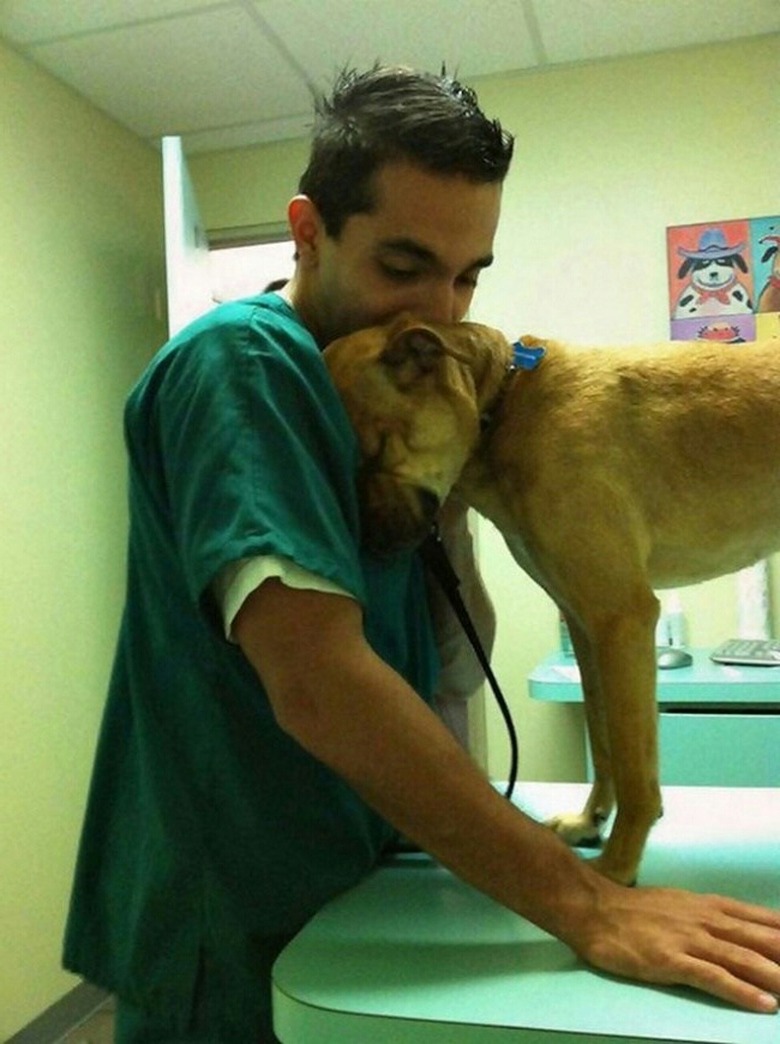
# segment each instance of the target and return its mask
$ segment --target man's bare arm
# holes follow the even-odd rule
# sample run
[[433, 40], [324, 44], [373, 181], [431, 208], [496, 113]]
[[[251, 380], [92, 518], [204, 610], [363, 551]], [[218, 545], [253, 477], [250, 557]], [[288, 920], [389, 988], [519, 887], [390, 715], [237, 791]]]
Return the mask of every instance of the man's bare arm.
[[312, 754], [344, 778], [367, 803], [405, 835], [474, 887], [563, 940], [582, 958], [609, 972], [648, 982], [692, 986], [752, 1011], [777, 1011], [776, 994], [780, 993], [780, 913], [720, 898], [672, 890], [623, 888], [596, 874], [548, 829], [531, 821], [496, 792], [444, 726], [407, 684], [373, 652], [363, 636], [361, 606], [347, 597], [289, 589], [277, 580], [268, 580], [246, 600], [234, 623], [234, 633], [267, 690], [280, 726]]

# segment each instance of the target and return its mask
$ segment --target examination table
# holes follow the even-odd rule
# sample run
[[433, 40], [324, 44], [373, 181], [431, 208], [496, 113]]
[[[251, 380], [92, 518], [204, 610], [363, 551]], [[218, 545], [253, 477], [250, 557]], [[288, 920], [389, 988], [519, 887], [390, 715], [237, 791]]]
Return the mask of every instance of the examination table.
[[[273, 988], [276, 1032], [284, 1044], [612, 1044], [637, 1044], [649, 1041], [774, 1044], [780, 1041], [780, 1017], [746, 1013], [684, 988], [659, 988], [623, 981], [595, 971], [577, 959], [566, 946], [459, 881], [423, 854], [394, 857], [359, 885], [324, 908], [284, 950], [275, 964]], [[780, 788], [664, 787], [664, 815], [650, 835], [640, 874], [640, 883], [721, 893], [780, 908]], [[519, 784], [513, 801], [536, 818], [582, 806], [588, 791], [586, 784]]]

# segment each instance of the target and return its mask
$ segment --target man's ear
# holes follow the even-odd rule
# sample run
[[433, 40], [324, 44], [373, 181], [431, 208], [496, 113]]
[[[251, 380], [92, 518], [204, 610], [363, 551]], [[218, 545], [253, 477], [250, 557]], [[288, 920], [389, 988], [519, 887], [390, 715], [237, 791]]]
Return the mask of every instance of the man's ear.
[[324, 227], [317, 208], [310, 198], [304, 195], [295, 195], [288, 205], [288, 221], [296, 249], [296, 257], [306, 265], [316, 264], [320, 240], [324, 232]]
[[402, 390], [407, 389], [425, 376], [435, 371], [441, 364], [446, 354], [443, 342], [439, 335], [426, 325], [417, 324], [391, 331], [387, 344], [380, 356], [380, 361], [387, 369], [394, 383]]

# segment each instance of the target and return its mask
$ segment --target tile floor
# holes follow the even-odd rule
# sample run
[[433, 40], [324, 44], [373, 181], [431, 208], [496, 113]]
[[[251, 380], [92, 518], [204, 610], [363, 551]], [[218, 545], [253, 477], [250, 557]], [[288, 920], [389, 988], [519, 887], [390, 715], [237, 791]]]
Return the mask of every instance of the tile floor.
[[56, 1043], [58, 1044], [113, 1044], [114, 1038], [114, 1002], [110, 999], [82, 1023], [70, 1031]]

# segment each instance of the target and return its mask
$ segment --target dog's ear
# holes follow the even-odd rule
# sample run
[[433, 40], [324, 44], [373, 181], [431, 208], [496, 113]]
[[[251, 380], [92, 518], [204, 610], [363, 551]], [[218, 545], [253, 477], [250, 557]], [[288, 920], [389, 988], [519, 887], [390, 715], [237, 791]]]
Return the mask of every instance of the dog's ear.
[[734, 260], [742, 272], [746, 274], [748, 270], [747, 265], [744, 259], [740, 254], [734, 255]]
[[685, 278], [688, 273], [693, 266], [693, 259], [687, 258], [681, 265], [678, 270], [677, 274], [677, 278], [681, 279]]
[[446, 354], [443, 342], [438, 334], [429, 327], [422, 325], [414, 325], [392, 333], [380, 357], [382, 364], [386, 367], [394, 382], [401, 389], [408, 388], [426, 375], [432, 373], [438, 366]]

